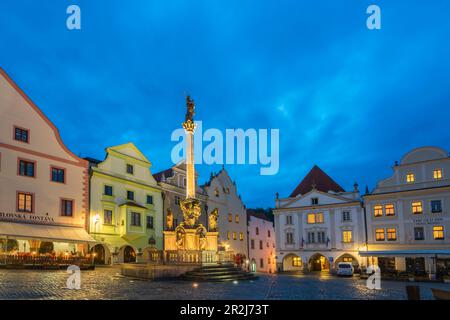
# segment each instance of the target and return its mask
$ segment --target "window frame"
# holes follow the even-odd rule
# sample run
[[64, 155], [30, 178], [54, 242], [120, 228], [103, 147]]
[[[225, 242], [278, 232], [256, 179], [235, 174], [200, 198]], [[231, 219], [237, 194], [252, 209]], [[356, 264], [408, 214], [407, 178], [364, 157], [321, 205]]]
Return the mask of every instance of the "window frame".
[[[411, 204], [411, 212], [413, 215], [417, 215], [422, 214], [424, 213], [423, 208], [423, 201], [416, 200], [418, 201], [412, 201]], [[416, 207], [417, 208], [420, 207], [421, 209], [421, 211], [414, 211]], [[416, 204], [419, 204], [420, 202], [420, 206]]]
[[[434, 200], [430, 200], [430, 209], [431, 213], [442, 213], [443, 211], [442, 204], [442, 200], [440, 199], [436, 199]], [[433, 210], [433, 202], [439, 202], [440, 211], [439, 209], [439, 211]]]
[[[433, 170], [433, 179], [436, 180], [442, 180], [443, 178], [443, 169], [441, 168], [437, 168]], [[438, 173], [439, 177], [436, 177], [436, 173]]]
[[383, 205], [379, 204], [373, 206], [373, 216], [376, 218], [381, 217], [385, 214], [384, 213]]
[[415, 183], [416, 180], [415, 173], [409, 172], [411, 173], [407, 173], [406, 176], [406, 183], [411, 184], [411, 183]]
[[[384, 205], [384, 213], [386, 217], [391, 217], [395, 216], [396, 212], [394, 203], [388, 203]], [[388, 212], [391, 210], [392, 210], [392, 213]], [[389, 205], [389, 209], [388, 207]]]
[[[434, 225], [433, 228], [433, 239], [436, 240], [445, 240], [445, 229], [444, 225]], [[436, 237], [437, 232], [438, 234], [442, 234], [440, 235], [442, 236]], [[440, 228], [443, 230], [436, 230], [436, 228]]]
[[353, 243], [353, 234], [352, 230], [343, 230], [342, 233], [342, 242], [345, 243]]
[[[414, 236], [414, 240], [417, 241], [424, 241], [425, 239], [425, 228], [420, 226], [415, 226], [413, 229]], [[423, 230], [421, 232], [421, 236], [423, 237], [419, 238], [417, 237], [418, 233], [416, 231], [419, 229]]]
[[[387, 228], [386, 229], [386, 237], [387, 241], [397, 241], [398, 237], [397, 236], [397, 228], [395, 227], [389, 227]], [[391, 236], [394, 235], [394, 237]], [[392, 231], [393, 230], [395, 231]]]
[[[35, 194], [30, 192], [22, 191], [17, 191], [16, 194], [16, 211], [22, 213], [26, 213], [33, 214], [35, 211]], [[19, 195], [21, 195], [22, 194], [26, 196], [31, 196], [31, 211], [24, 210], [20, 210], [19, 203]], [[27, 207], [26, 204], [26, 198], [24, 199], [25, 203], [25, 208]]]
[[[130, 213], [131, 217], [130, 222], [130, 226], [135, 227], [141, 227], [142, 225], [141, 213], [140, 212], [132, 211]], [[138, 220], [138, 224], [135, 223], [135, 217], [139, 217]]]
[[[66, 217], [73, 218], [75, 214], [75, 201], [74, 199], [64, 198], [60, 198], [60, 216], [62, 217]], [[63, 205], [66, 202], [71, 202], [71, 214], [69, 215], [64, 211], [62, 211], [67, 209], [67, 207]]]
[[[113, 197], [114, 195], [114, 187], [111, 185], [106, 185], [105, 183], [103, 190], [103, 194], [104, 196], [108, 196]], [[107, 194], [106, 191], [107, 188], [110, 188], [111, 190], [111, 194]]]
[[[103, 212], [103, 224], [106, 225], [113, 225], [113, 210], [111, 209], [104, 209]], [[110, 220], [109, 222], [111, 223], [107, 223], [107, 221], [106, 216], [107, 216], [106, 212], [109, 212], [110, 214]]]
[[[50, 182], [62, 184], [66, 184], [66, 178], [67, 180], [66, 172], [67, 172], [66, 168], [62, 167], [54, 166], [55, 165], [50, 165]], [[63, 181], [57, 181], [53, 180], [53, 170], [59, 170], [63, 172]]]
[[[375, 241], [386, 241], [386, 233], [384, 228], [375, 228]], [[379, 237], [379, 236], [381, 233], [383, 237]]]
[[[29, 159], [18, 157], [17, 160], [17, 176], [29, 178], [37, 178], [37, 162], [38, 161]], [[22, 175], [21, 172], [21, 163], [23, 162], [27, 164], [32, 164], [33, 166], [33, 175], [31, 176], [26, 174]], [[26, 172], [27, 171], [25, 167], [25, 174]]]
[[[30, 144], [30, 140], [31, 130], [26, 128], [15, 125], [13, 127], [13, 140], [19, 142], [23, 143]], [[16, 139], [16, 130], [18, 130], [25, 131], [27, 134], [27, 140], [25, 141], [21, 139]]]
[[[126, 199], [129, 201], [135, 201], [135, 192], [132, 190], [126, 190]], [[131, 199], [129, 198], [129, 194], [132, 194], [133, 196], [133, 198]]]

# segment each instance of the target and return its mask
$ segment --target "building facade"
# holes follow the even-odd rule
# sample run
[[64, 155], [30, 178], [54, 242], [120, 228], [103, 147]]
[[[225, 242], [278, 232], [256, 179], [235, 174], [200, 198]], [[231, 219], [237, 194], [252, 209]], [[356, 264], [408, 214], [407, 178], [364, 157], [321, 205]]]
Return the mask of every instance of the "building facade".
[[[186, 198], [186, 186], [187, 182], [185, 161], [181, 161], [181, 162], [169, 169], [154, 174], [154, 177], [163, 191], [163, 217], [164, 215], [163, 226], [164, 230], [174, 230], [183, 220], [183, 214], [180, 207], [180, 202]], [[206, 227], [208, 226], [207, 207], [207, 196], [202, 188], [199, 187], [197, 182], [199, 174], [195, 173], [196, 199], [200, 201], [202, 212], [199, 218], [198, 222], [202, 224]], [[170, 229], [167, 225], [167, 215], [172, 214], [172, 225]]]
[[312, 271], [333, 270], [339, 261], [351, 262], [356, 266], [362, 263], [358, 253], [360, 246], [364, 244], [365, 237], [364, 216], [357, 184], [352, 192], [345, 192], [343, 188], [318, 167], [314, 166], [289, 197], [276, 200], [276, 208], [274, 209], [277, 259], [277, 270], [282, 271], [294, 271], [305, 270]]
[[95, 242], [87, 233], [89, 222], [87, 218], [88, 206], [88, 163], [71, 152], [62, 141], [57, 128], [4, 71], [0, 68], [0, 229], [1, 247], [0, 251], [20, 255], [84, 256], [89, 251], [88, 244]]
[[224, 167], [220, 172], [211, 176], [209, 181], [203, 187], [208, 196], [207, 205], [209, 212], [218, 208], [218, 218], [217, 223], [219, 234], [219, 247], [224, 250], [228, 251], [232, 251], [237, 255], [243, 259], [248, 257], [247, 222], [247, 215], [245, 206], [237, 192], [236, 184], [232, 181]]
[[275, 239], [275, 233], [273, 223], [264, 214], [260, 214], [251, 210], [247, 210], [248, 220], [248, 238], [249, 254], [248, 258], [250, 271], [254, 272], [273, 273], [276, 271], [276, 256], [275, 252], [276, 248]]
[[106, 149], [106, 157], [104, 161], [97, 161], [90, 159], [91, 166], [90, 193], [91, 202], [90, 211], [90, 233], [98, 242], [95, 248], [97, 263], [107, 264], [129, 262], [140, 262], [148, 260], [154, 251], [162, 249], [163, 211], [162, 191], [150, 171], [151, 163], [138, 149], [133, 143], [111, 147]]
[[450, 159], [446, 151], [435, 147], [423, 147], [415, 149], [404, 155], [400, 162], [394, 165], [392, 176], [379, 182], [373, 192], [364, 196], [367, 221], [368, 244], [366, 249], [360, 252], [371, 264], [379, 265], [382, 271], [405, 271], [418, 274], [435, 274], [442, 276], [450, 271]]

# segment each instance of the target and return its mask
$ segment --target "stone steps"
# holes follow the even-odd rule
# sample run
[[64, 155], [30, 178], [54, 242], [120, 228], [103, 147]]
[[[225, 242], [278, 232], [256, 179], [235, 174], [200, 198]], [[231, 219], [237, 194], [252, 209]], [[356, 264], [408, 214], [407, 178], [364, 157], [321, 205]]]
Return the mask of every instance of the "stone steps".
[[235, 267], [232, 265], [216, 265], [214, 266], [203, 266], [196, 269], [192, 271], [187, 272], [180, 277], [180, 279], [185, 280], [200, 282], [224, 282], [228, 281], [249, 280], [254, 280], [258, 278], [252, 273], [247, 272]]

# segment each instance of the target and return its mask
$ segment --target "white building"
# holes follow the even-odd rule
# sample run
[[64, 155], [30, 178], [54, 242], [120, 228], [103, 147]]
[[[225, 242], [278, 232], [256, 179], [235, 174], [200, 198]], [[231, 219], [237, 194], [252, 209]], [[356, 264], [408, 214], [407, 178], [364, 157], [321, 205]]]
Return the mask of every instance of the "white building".
[[288, 271], [305, 270], [316, 271], [333, 269], [339, 261], [351, 261], [355, 265], [361, 264], [358, 254], [359, 247], [363, 244], [365, 239], [363, 210], [361, 205], [359, 192], [356, 183], [354, 192], [347, 192], [318, 167], [314, 166], [288, 198], [277, 199], [274, 212], [275, 222], [277, 262], [277, 269], [281, 271]]
[[368, 257], [370, 264], [378, 264], [383, 271], [406, 271], [419, 274], [430, 273], [436, 273], [440, 276], [450, 271], [450, 159], [446, 151], [435, 147], [424, 147], [415, 149], [404, 155], [400, 162], [394, 165], [392, 176], [379, 182], [373, 192], [364, 196], [367, 220], [368, 244], [367, 251], [362, 251], [360, 255]]
[[248, 230], [249, 250], [249, 254], [248, 258], [250, 266], [250, 271], [254, 272], [273, 273], [276, 271], [276, 265], [275, 252], [276, 248], [275, 241], [275, 235], [273, 223], [264, 215], [249, 209], [247, 210], [248, 220]]
[[247, 216], [246, 209], [240, 197], [237, 193], [237, 189], [235, 184], [231, 179], [224, 167], [218, 174], [212, 175], [209, 182], [203, 186], [208, 196], [207, 204], [209, 212], [217, 208], [218, 214], [219, 247], [230, 250], [242, 257], [248, 257], [247, 234]]
[[86, 254], [88, 250], [88, 243], [95, 243], [94, 239], [87, 234], [88, 222], [88, 186], [89, 180], [88, 163], [71, 152], [64, 144], [56, 127], [4, 71], [0, 68], [0, 239], [0, 251], [25, 256], [30, 254], [36, 257], [41, 254], [72, 255], [77, 256]]

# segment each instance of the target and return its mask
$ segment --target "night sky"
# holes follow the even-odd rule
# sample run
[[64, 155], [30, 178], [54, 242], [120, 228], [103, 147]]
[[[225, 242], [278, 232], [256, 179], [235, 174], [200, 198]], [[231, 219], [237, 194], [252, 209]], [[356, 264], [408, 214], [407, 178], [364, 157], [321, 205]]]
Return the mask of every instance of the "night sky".
[[[256, 128], [280, 128], [280, 169], [276, 176], [261, 176], [259, 166], [226, 166], [248, 208], [273, 206], [275, 192], [287, 197], [314, 164], [318, 165], [349, 191], [357, 180], [363, 192], [366, 184], [372, 189], [377, 181], [391, 175], [391, 166], [412, 148], [431, 145], [450, 150], [450, 0], [419, 1], [376, 0], [332, 1], [268, 0], [260, 1], [177, 0], [105, 1], [2, 0], [0, 4], [0, 65], [58, 127], [65, 143], [75, 154], [103, 159], [105, 147], [134, 142], [153, 163], [152, 173], [171, 167], [170, 151], [175, 144], [169, 137], [184, 119], [186, 91], [196, 100], [196, 118], [203, 121], [203, 128]], [[382, 30], [371, 31], [366, 28], [366, 8], [371, 4], [380, 5], [382, 12]], [[69, 31], [66, 27], [66, 7], [74, 3], [81, 7], [82, 30]], [[201, 175], [200, 182], [206, 182], [211, 171], [219, 171], [221, 166], [197, 166]]]

